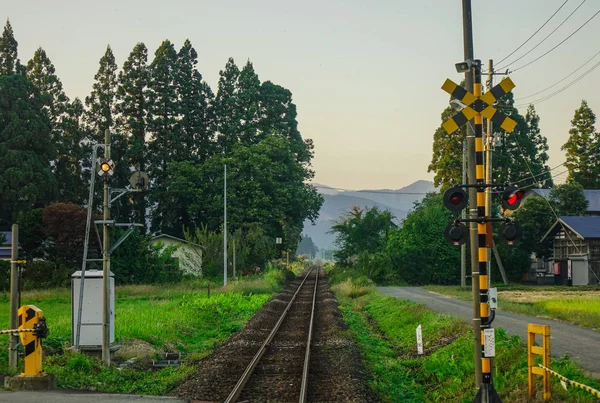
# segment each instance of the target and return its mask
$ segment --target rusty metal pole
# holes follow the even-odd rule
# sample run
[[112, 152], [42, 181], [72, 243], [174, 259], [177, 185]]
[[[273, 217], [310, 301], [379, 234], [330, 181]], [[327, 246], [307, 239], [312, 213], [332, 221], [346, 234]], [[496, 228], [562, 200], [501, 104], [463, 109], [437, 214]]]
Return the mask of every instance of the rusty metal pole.
[[[104, 192], [103, 215], [104, 224], [103, 227], [103, 294], [102, 337], [102, 360], [106, 365], [110, 365], [111, 358], [110, 355], [110, 258], [109, 254], [110, 246], [110, 227], [108, 222], [110, 219], [110, 205], [109, 178], [107, 174], [104, 178]], [[107, 128], [105, 131], [105, 156], [106, 160], [110, 160], [110, 132]]]

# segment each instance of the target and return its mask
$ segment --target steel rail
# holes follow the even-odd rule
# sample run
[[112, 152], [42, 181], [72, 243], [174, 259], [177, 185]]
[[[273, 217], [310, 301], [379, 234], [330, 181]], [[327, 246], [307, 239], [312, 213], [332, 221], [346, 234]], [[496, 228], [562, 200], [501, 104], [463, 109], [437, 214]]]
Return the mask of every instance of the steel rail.
[[309, 329], [306, 348], [305, 356], [302, 379], [299, 403], [304, 403], [306, 402], [308, 387], [309, 366], [310, 356], [310, 352], [312, 337], [314, 318], [315, 311], [318, 282], [319, 272], [319, 267], [317, 267], [315, 281], [312, 303], [311, 314]]
[[298, 294], [304, 284], [310, 275], [314, 267], [312, 267], [299, 286], [286, 307], [284, 311], [266, 339], [261, 346], [249, 364], [224, 403], [235, 403], [239, 397], [245, 385], [251, 376], [258, 363], [264, 354], [279, 329]]

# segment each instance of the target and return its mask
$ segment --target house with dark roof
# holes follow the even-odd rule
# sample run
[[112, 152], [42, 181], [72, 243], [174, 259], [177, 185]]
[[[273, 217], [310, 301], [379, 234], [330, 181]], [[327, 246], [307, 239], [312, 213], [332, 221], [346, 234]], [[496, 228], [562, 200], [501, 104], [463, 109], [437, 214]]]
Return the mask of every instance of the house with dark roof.
[[574, 285], [600, 284], [600, 216], [561, 216], [547, 232], [541, 240], [552, 239], [553, 243], [554, 258], [553, 269], [555, 284]]
[[5, 241], [0, 245], [0, 259], [6, 259], [10, 260], [11, 259], [12, 237], [12, 232], [10, 231], [0, 231], [0, 234], [4, 235], [4, 237]]
[[[583, 190], [585, 198], [588, 202], [588, 206], [585, 216], [600, 216], [600, 189], [585, 189]], [[549, 200], [551, 189], [535, 189], [535, 188], [528, 191], [523, 202], [529, 197], [543, 197]]]

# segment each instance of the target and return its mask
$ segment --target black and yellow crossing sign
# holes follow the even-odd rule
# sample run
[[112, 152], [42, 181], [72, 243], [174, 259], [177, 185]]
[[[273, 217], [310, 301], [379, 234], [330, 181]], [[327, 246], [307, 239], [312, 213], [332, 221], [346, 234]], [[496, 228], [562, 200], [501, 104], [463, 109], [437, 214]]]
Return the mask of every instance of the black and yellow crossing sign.
[[482, 115], [507, 132], [512, 132], [516, 126], [516, 122], [502, 113], [492, 106], [498, 99], [505, 95], [513, 89], [515, 85], [510, 78], [505, 78], [497, 85], [480, 97], [478, 97], [452, 81], [447, 79], [441, 88], [453, 97], [463, 103], [465, 107], [451, 118], [442, 124], [448, 134], [452, 134], [478, 114]]

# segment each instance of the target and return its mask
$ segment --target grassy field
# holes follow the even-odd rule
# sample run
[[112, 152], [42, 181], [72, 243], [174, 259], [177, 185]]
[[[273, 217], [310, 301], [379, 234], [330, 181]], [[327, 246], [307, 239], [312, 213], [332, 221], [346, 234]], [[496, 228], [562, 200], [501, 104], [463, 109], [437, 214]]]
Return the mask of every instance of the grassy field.
[[[210, 299], [207, 294], [207, 282], [200, 282], [173, 285], [117, 287], [115, 301], [115, 332], [116, 344], [122, 345], [112, 366], [106, 367], [101, 362], [86, 355], [71, 351], [71, 302], [70, 291], [64, 289], [23, 292], [21, 304], [32, 304], [43, 310], [50, 330], [50, 336], [44, 340], [45, 355], [43, 365], [46, 372], [56, 374], [58, 387], [121, 393], [166, 394], [194, 370], [199, 360], [209, 354], [221, 343], [243, 327], [247, 320], [267, 302], [293, 274], [279, 270], [273, 270], [234, 283], [224, 288], [212, 290]], [[186, 362], [179, 367], [160, 370], [151, 370], [150, 361], [166, 353], [183, 353]], [[4, 294], [0, 296], [0, 329], [8, 329], [9, 305], [8, 295]], [[9, 374], [7, 354], [0, 354], [0, 373]], [[137, 360], [131, 367], [119, 368], [120, 364], [134, 356]], [[8, 337], [0, 338], [0, 351], [8, 351]]]
[[[350, 333], [361, 350], [369, 375], [370, 385], [383, 402], [471, 402], [474, 396], [473, 382], [474, 372], [471, 329], [456, 318], [431, 312], [423, 305], [384, 296], [376, 291], [368, 279], [347, 273], [341, 275], [333, 271], [330, 278], [335, 283], [334, 288]], [[499, 328], [496, 334], [496, 353], [494, 377], [495, 385], [504, 402], [542, 402], [527, 398], [527, 371], [526, 348], [516, 336], [512, 338]], [[585, 378], [572, 360], [566, 357], [552, 361], [552, 368], [568, 377], [598, 388], [600, 383]], [[553, 381], [553, 402], [595, 402], [593, 397], [578, 389], [563, 390], [557, 382]], [[416, 351], [415, 329], [418, 324], [422, 325], [424, 348], [424, 356], [419, 356]]]
[[[498, 287], [498, 300], [500, 309], [545, 318], [551, 318], [595, 329], [600, 330], [600, 287], [594, 286], [572, 287], [541, 287], [510, 286], [506, 287]], [[424, 286], [427, 290], [461, 299], [469, 302], [472, 297], [470, 288], [464, 288], [457, 286]]]

